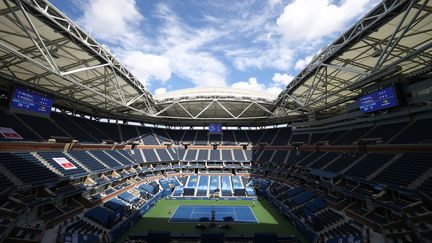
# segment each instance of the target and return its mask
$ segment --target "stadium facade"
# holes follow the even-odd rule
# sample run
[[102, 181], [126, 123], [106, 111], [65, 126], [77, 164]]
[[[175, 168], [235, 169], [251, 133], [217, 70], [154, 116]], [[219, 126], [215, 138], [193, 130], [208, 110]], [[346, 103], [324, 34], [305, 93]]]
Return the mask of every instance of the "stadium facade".
[[[184, 217], [207, 223], [228, 223], [235, 230], [236, 222], [256, 224], [252, 232], [260, 232], [260, 215], [253, 216], [255, 209], [249, 203], [265, 200], [286, 217], [298, 234], [271, 236], [285, 242], [309, 241], [314, 242], [430, 242], [432, 238], [431, 198], [432, 186], [432, 75], [432, 3], [428, 1], [387, 0], [380, 3], [332, 43], [315, 56], [276, 99], [252, 91], [219, 88], [189, 89], [153, 96], [107, 47], [100, 44], [50, 3], [42, 0], [4, 0], [0, 5], [0, 242], [82, 242], [112, 242], [121, 238], [128, 242], [144, 242], [153, 238], [197, 240], [211, 236], [185, 232], [190, 234], [128, 234], [129, 226], [136, 225], [161, 200], [227, 200], [242, 201], [225, 211], [205, 206], [204, 216], [190, 212], [185, 216], [175, 210], [173, 219], [183, 222]], [[232, 234], [222, 228], [218, 240], [258, 242], [265, 234]], [[249, 219], [238, 217], [228, 212], [242, 211], [246, 206]]]

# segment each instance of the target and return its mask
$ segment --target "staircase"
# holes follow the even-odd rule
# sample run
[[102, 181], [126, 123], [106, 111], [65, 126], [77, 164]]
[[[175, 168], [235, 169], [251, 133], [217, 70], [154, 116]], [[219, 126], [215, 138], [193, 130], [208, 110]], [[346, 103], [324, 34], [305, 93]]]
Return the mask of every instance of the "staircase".
[[430, 168], [426, 171], [420, 176], [411, 183], [408, 187], [408, 188], [413, 189], [419, 186], [432, 176], [432, 168]]
[[398, 154], [398, 155], [394, 157], [388, 161], [374, 172], [366, 178], [368, 179], [366, 180], [371, 180], [373, 178], [377, 175], [379, 174], [389, 166], [395, 161], [401, 157], [402, 155], [403, 154]]
[[55, 173], [59, 175], [65, 176], [64, 175], [61, 171], [60, 171], [55, 168], [50, 164], [43, 158], [38, 154], [35, 152], [30, 153], [49, 169]]

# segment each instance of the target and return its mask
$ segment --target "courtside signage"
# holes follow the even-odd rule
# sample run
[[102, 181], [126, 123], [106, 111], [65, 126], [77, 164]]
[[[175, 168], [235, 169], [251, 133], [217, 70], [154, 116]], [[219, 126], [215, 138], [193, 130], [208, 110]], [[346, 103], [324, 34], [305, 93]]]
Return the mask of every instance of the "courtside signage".
[[21, 140], [23, 139], [14, 129], [10, 128], [0, 127], [0, 133], [4, 138], [8, 139], [17, 140]]
[[52, 158], [56, 163], [60, 165], [63, 169], [68, 170], [72, 169], [76, 169], [77, 167], [64, 157], [61, 157], [57, 158]]

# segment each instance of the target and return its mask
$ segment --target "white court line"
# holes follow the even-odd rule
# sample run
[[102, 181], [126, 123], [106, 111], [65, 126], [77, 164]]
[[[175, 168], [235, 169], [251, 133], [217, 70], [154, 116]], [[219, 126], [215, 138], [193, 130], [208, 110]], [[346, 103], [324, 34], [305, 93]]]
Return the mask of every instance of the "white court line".
[[[239, 208], [247, 208], [251, 211], [253, 216], [255, 219], [255, 221], [249, 220], [242, 220], [242, 222], [247, 222], [259, 223], [259, 222], [254, 212], [250, 206], [220, 206], [216, 206], [215, 210], [218, 211], [217, 209], [223, 210], [219, 212], [216, 213], [219, 215], [230, 215], [234, 214], [235, 220], [234, 224], [235, 223], [242, 223], [238, 222], [238, 218], [236, 213], [236, 209]], [[193, 205], [193, 207], [189, 217], [190, 222], [195, 213], [196, 214], [200, 215], [201, 214], [207, 215], [209, 213], [207, 212], [195, 212], [196, 207], [201, 207], [206, 206], [208, 205], [202, 205], [196, 206], [198, 205]], [[175, 213], [178, 209], [181, 206], [185, 206], [181, 204], [176, 207], [176, 208], [174, 212], [171, 216], [168, 222], [170, 222]], [[232, 213], [228, 211], [227, 213], [226, 209], [229, 207], [232, 209]], [[192, 206], [192, 205], [184, 205], [186, 206]]]
[[249, 209], [252, 213], [255, 218], [255, 222], [259, 224], [259, 221], [256, 216], [254, 212], [251, 207], [248, 207]]
[[193, 206], [192, 211], [189, 218], [189, 220], [190, 222], [193, 214], [194, 214], [195, 206]]
[[169, 222], [170, 222], [175, 213], [179, 207], [181, 205], [177, 205], [177, 206], [174, 212], [173, 211], [168, 221]]
[[239, 221], [237, 219], [237, 217], [236, 211], [233, 206], [232, 210], [233, 208], [233, 212], [235, 217], [235, 221]]

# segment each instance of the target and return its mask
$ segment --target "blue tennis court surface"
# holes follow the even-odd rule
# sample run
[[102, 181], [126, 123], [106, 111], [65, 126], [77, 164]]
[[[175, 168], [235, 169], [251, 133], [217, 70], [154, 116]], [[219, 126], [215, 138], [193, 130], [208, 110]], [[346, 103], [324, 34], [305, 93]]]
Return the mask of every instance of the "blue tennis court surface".
[[173, 214], [169, 221], [172, 222], [210, 222], [212, 215], [212, 210], [216, 211], [215, 212], [215, 222], [230, 222], [253, 223], [259, 223], [253, 212], [249, 206], [216, 206], [212, 207], [211, 205], [180, 205]]

